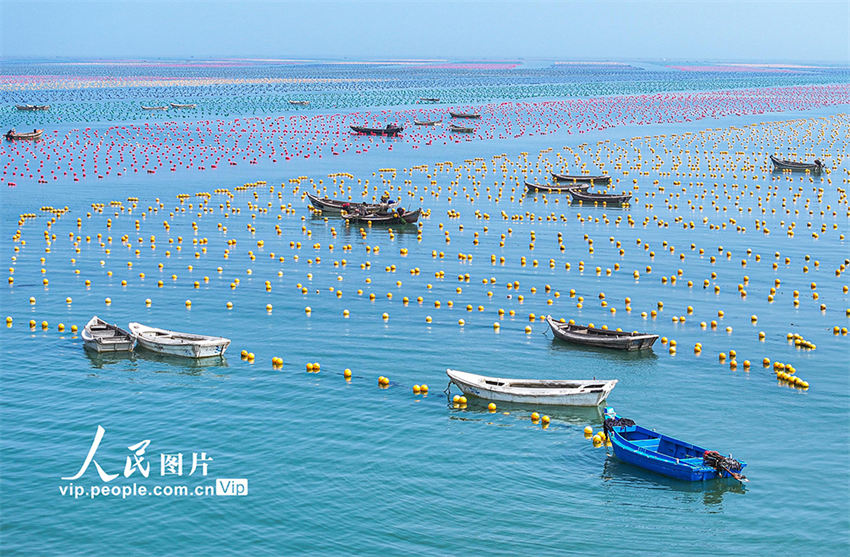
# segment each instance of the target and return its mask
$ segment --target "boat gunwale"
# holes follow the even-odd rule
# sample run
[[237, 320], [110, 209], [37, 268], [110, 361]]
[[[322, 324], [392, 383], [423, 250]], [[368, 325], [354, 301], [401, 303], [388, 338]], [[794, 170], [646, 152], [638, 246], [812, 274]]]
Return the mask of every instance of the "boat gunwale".
[[[603, 401], [619, 381], [615, 380], [601, 380], [597, 379], [587, 380], [540, 380], [541, 387], [537, 388], [525, 386], [510, 386], [511, 382], [518, 382], [526, 384], [536, 381], [527, 379], [490, 377], [454, 369], [448, 367], [446, 372], [452, 382], [462, 389], [461, 383], [470, 387], [505, 395], [547, 397], [552, 397], [588, 394], [604, 394]], [[573, 385], [583, 383], [591, 384], [586, 388], [581, 386], [541, 386], [547, 383], [556, 383], [561, 382]], [[502, 385], [495, 385], [490, 382], [500, 382]]]
[[[157, 343], [170, 346], [194, 346], [211, 347], [223, 345], [229, 346], [231, 339], [209, 335], [200, 335], [189, 333], [184, 333], [152, 327], [135, 322], [130, 322], [129, 328], [134, 338], [141, 343], [147, 342], [152, 343]], [[163, 333], [164, 338], [151, 338], [149, 334], [153, 331], [157, 331]]]

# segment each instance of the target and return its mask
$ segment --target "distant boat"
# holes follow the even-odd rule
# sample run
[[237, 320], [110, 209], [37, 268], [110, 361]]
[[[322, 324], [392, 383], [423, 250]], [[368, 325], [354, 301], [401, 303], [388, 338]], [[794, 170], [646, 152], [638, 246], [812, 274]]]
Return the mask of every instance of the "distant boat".
[[50, 109], [50, 105], [16, 105], [16, 109], [22, 111], [44, 111]]
[[193, 109], [197, 107], [197, 105], [195, 104], [184, 104], [170, 103], [171, 108], [178, 109]]
[[358, 133], [370, 135], [397, 136], [403, 129], [403, 127], [392, 124], [388, 124], [383, 128], [374, 128], [359, 126], [350, 126], [352, 130]]
[[391, 223], [404, 224], [412, 224], [417, 221], [421, 213], [421, 208], [414, 211], [406, 211], [400, 207], [392, 211], [384, 214], [380, 213], [356, 212], [350, 213], [342, 212], [342, 218], [349, 222], [355, 222], [389, 224]]
[[31, 132], [18, 132], [14, 129], [10, 129], [5, 135], [6, 139], [11, 141], [16, 140], [40, 140], [44, 131], [43, 129], [36, 129]]
[[628, 463], [662, 475], [685, 481], [700, 481], [732, 477], [740, 481], [749, 481], [741, 473], [746, 463], [707, 449], [682, 441], [635, 424], [633, 420], [618, 416], [609, 406], [605, 410], [604, 431], [612, 446], [614, 454], [618, 459]]
[[601, 203], [609, 205], [619, 205], [628, 202], [631, 197], [631, 194], [616, 194], [598, 193], [586, 191], [582, 191], [578, 188], [570, 188], [566, 191], [570, 194], [572, 201], [579, 201], [585, 203]]
[[194, 358], [200, 358], [218, 356], [222, 356], [230, 343], [230, 339], [213, 336], [178, 332], [146, 326], [135, 322], [129, 323], [129, 329], [136, 339], [139, 345], [148, 350], [167, 355]]
[[465, 394], [488, 400], [527, 404], [595, 407], [604, 402], [618, 380], [536, 380], [496, 378], [450, 369], [446, 372], [452, 383], [458, 386]]
[[525, 186], [527, 191], [532, 192], [541, 191], [551, 193], [566, 193], [572, 190], [585, 190], [590, 187], [590, 183], [584, 184], [558, 185], [556, 184], [542, 184], [532, 183], [525, 181]]
[[658, 339], [658, 335], [619, 331], [591, 327], [559, 322], [547, 315], [547, 321], [555, 337], [563, 341], [595, 347], [632, 351], [637, 350], [650, 349], [654, 343]]
[[442, 124], [442, 120], [422, 121], [414, 120], [414, 125], [421, 126], [437, 126]]
[[84, 343], [84, 347], [99, 353], [106, 352], [128, 352], [133, 350], [136, 341], [131, 333], [113, 324], [108, 323], [94, 315], [82, 330], [81, 337]]
[[435, 103], [440, 101], [440, 99], [439, 98], [421, 97], [419, 99], [420, 102], [430, 102]]
[[310, 104], [310, 102], [305, 100], [290, 100], [288, 101], [290, 105], [302, 106], [306, 106]]
[[465, 133], [471, 133], [475, 132], [475, 128], [471, 127], [460, 126], [452, 123], [450, 123], [448, 127], [449, 131]]
[[449, 112], [452, 118], [476, 119], [481, 118], [481, 115], [476, 113], [462, 113], [450, 111]]
[[608, 184], [611, 182], [611, 177], [606, 175], [568, 175], [551, 172], [553, 178], [558, 181], [568, 182], [583, 183]]
[[786, 159], [782, 159], [772, 155], [770, 157], [775, 169], [780, 170], [803, 171], [809, 171], [815, 173], [820, 173], [824, 167], [823, 163], [817, 159], [812, 163], [798, 162]]
[[140, 107], [144, 110], [168, 110], [169, 106], [147, 106], [143, 105]]
[[352, 202], [336, 200], [326, 197], [320, 198], [307, 192], [305, 192], [313, 207], [327, 213], [339, 213], [343, 211], [351, 212], [355, 212], [362, 209], [367, 212], [375, 212], [383, 210], [384, 212], [391, 211], [398, 207], [401, 201], [393, 200], [388, 200], [384, 203], [373, 204], [361, 202]]

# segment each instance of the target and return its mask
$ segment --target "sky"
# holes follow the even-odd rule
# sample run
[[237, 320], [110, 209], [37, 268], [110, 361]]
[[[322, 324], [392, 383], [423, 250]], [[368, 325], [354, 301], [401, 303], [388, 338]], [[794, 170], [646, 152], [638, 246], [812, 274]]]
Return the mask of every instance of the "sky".
[[671, 1], [581, 0], [541, 1], [491, 0], [371, 1], [337, 0], [290, 1], [278, 0], [122, 0], [96, 1], [0, 0], [0, 57], [158, 58], [265, 57], [292, 58], [421, 58], [488, 59], [533, 58], [576, 60], [810, 61], [850, 64], [850, 1], [846, 0], [685, 0]]

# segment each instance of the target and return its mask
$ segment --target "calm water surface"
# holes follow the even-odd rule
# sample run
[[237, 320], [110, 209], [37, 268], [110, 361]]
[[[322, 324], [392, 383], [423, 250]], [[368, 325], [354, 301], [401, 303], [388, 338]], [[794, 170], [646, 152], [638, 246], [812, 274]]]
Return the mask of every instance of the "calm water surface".
[[[847, 234], [846, 159], [847, 123], [845, 108], [622, 130], [579, 137], [552, 136], [401, 152], [176, 177], [167, 175], [7, 189], [2, 194], [2, 254], [16, 281], [0, 293], [2, 313], [15, 319], [0, 335], [0, 491], [3, 553], [29, 555], [188, 554], [242, 551], [251, 554], [445, 554], [451, 552], [558, 555], [595, 552], [734, 553], [840, 554], [850, 549], [850, 483], [843, 471], [850, 456], [848, 338], [831, 330], [848, 325], [846, 279], [834, 272], [850, 254], [839, 234]], [[545, 177], [543, 162], [608, 138], [637, 159], [626, 137], [665, 135], [664, 172], [681, 147], [670, 134], [821, 115], [840, 137], [829, 147], [826, 137], [803, 137], [800, 153], [832, 149], [831, 182], [771, 175], [760, 168], [715, 180], [659, 175], [621, 175], [620, 190], [638, 178], [640, 202], [626, 209], [569, 206], [565, 197], [510, 197], [511, 177], [499, 203], [487, 201], [485, 188], [506, 179], [491, 157], [504, 152], [508, 175]], [[749, 482], [691, 484], [665, 479], [619, 462], [584, 438], [583, 427], [602, 428], [597, 410], [550, 409], [548, 430], [530, 422], [532, 408], [503, 406], [491, 414], [481, 402], [454, 409], [443, 394], [446, 367], [500, 376], [619, 379], [608, 403], [640, 423], [748, 461]], [[326, 221], [309, 213], [291, 178], [304, 175], [331, 187], [330, 172], [351, 172], [352, 196], [359, 196], [358, 177], [384, 189], [376, 170], [389, 167], [399, 170], [388, 182], [431, 212], [420, 230], [370, 228], [365, 237], [332, 216]], [[132, 321], [232, 338], [225, 360], [193, 364], [140, 352], [133, 357], [89, 355], [76, 334], [57, 332], [58, 323], [82, 325], [94, 314], [121, 325]], [[60, 494], [85, 457], [99, 424], [107, 430], [94, 459], [108, 472], [122, 475], [108, 485], [211, 485], [215, 478], [247, 478], [247, 497], [80, 497]], [[542, 322], [529, 322], [529, 313], [654, 332], [678, 342], [675, 356], [660, 341], [649, 355], [579, 349], [553, 340]], [[756, 132], [715, 149], [710, 159], [734, 166], [734, 152], [772, 150]], [[791, 363], [812, 386], [805, 391], [780, 385], [761, 358]], [[145, 440], [151, 477], [122, 476], [129, 446]], [[224, 219], [222, 194], [210, 197], [212, 212], [198, 217], [195, 193], [228, 187], [240, 212]], [[50, 228], [56, 239], [45, 253], [43, 205], [71, 208]], [[160, 476], [160, 453], [183, 453], [184, 477]], [[211, 456], [207, 476], [188, 475], [192, 452]], [[720, 195], [716, 212], [706, 195], [703, 212], [685, 205], [706, 188]], [[815, 351], [799, 351], [785, 339], [791, 331], [818, 345]], [[762, 216], [756, 198], [769, 184], [779, 186]], [[104, 486], [93, 466], [74, 485]], [[718, 352], [738, 351], [738, 369], [718, 362]], [[257, 179], [269, 184], [240, 192], [234, 187]], [[40, 218], [18, 227], [18, 214], [36, 212]], [[773, 230], [768, 236], [755, 229], [756, 213]], [[782, 283], [772, 305], [765, 300], [777, 277]], [[436, 170], [440, 161], [453, 161], [460, 173]], [[462, 165], [483, 156], [488, 172]], [[660, 301], [665, 305], [655, 319], [641, 317]], [[193, 195], [172, 218], [180, 192]], [[403, 171], [427, 163], [435, 183], [424, 173]], [[428, 396], [413, 396], [411, 387], [428, 383]], [[239, 358], [243, 348], [257, 355], [254, 364]], [[97, 202], [107, 204], [103, 214], [86, 215]], [[165, 208], [141, 216], [159, 197]], [[305, 373], [308, 361], [321, 363], [320, 373]], [[482, 195], [470, 204], [473, 176]], [[794, 239], [784, 233], [791, 220], [798, 222]], [[380, 374], [392, 380], [389, 389], [377, 388]], [[676, 285], [660, 282], [682, 268]], [[746, 299], [735, 287], [749, 276]], [[272, 356], [284, 358], [282, 370], [272, 370]], [[68, 233], [83, 237], [76, 254]], [[677, 209], [662, 199], [679, 192]], [[505, 265], [491, 264], [490, 254], [506, 257]], [[777, 139], [790, 124], [770, 127]], [[792, 306], [792, 290], [800, 291], [800, 307]], [[191, 239], [208, 239], [206, 254]], [[698, 224], [685, 231], [675, 217]], [[26, 245], [11, 242], [19, 228]], [[29, 329], [30, 318], [50, 325]], [[525, 219], [503, 221], [500, 211]], [[585, 299], [580, 310], [570, 288]], [[717, 319], [716, 331], [699, 325]], [[590, 150], [581, 157], [592, 171]], [[656, 252], [651, 259], [637, 239]], [[140, 198], [132, 212], [127, 197]]]

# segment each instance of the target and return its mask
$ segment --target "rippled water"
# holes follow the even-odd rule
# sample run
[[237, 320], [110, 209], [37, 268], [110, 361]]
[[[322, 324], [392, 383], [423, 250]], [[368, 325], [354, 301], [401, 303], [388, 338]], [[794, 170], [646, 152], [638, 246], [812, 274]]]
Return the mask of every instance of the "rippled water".
[[[832, 326], [848, 327], [846, 278], [835, 273], [847, 256], [847, 230], [847, 121], [844, 108], [612, 130], [578, 137], [550, 136], [456, 145], [237, 169], [191, 177], [127, 177], [121, 184], [88, 182], [22, 186], [2, 190], [2, 250], [15, 282], [0, 294], [1, 311], [15, 320], [0, 332], [0, 494], [4, 554], [129, 554], [137, 555], [242, 552], [258, 555], [302, 553], [417, 554], [476, 552], [550, 554], [612, 552], [839, 553], [848, 550], [848, 482], [841, 472], [849, 454], [847, 335], [833, 335]], [[499, 376], [619, 379], [608, 403], [640, 423], [748, 461], [749, 484], [722, 481], [692, 484], [669, 480], [619, 462], [584, 438], [583, 427], [602, 428], [599, 411], [502, 406], [493, 414], [480, 402], [454, 409], [444, 395], [446, 366]], [[57, 332], [57, 323], [82, 325], [94, 314], [123, 325], [129, 321], [227, 336], [233, 341], [224, 361], [193, 364], [140, 352], [134, 356], [91, 356], [75, 334]], [[302, 198], [311, 178], [332, 190], [331, 172], [351, 172], [352, 197], [359, 198], [358, 178], [385, 190], [376, 169], [397, 168], [384, 176], [404, 199], [431, 210], [420, 231], [374, 227], [364, 237], [335, 218], [311, 217]], [[545, 164], [578, 153], [591, 171], [598, 140], [627, 152], [618, 191], [637, 183], [640, 202], [624, 209], [573, 206], [560, 197], [510, 195], [515, 176], [544, 178]], [[247, 478], [247, 497], [68, 497], [58, 491], [79, 468], [100, 423], [107, 430], [95, 458], [108, 473], [122, 473], [129, 446], [147, 439], [151, 476], [118, 477], [113, 485], [197, 485], [218, 478]], [[530, 313], [655, 332], [678, 342], [675, 356], [660, 341], [648, 355], [582, 349], [555, 341]], [[822, 179], [770, 174], [763, 154], [784, 141], [824, 157], [832, 171]], [[159, 454], [203, 452], [213, 458], [206, 476], [160, 477]], [[686, 149], [712, 153], [692, 162], [702, 174], [719, 163], [724, 177], [668, 176], [674, 156], [685, 157], [686, 140], [672, 135], [709, 129]], [[811, 386], [807, 391], [788, 387], [760, 364], [763, 357], [792, 364]], [[224, 217], [225, 195], [211, 195], [210, 212], [199, 217], [197, 193], [228, 187], [240, 212]], [[71, 209], [49, 229], [56, 237], [45, 253], [46, 205]], [[637, 148], [647, 162], [652, 147], [664, 163], [644, 176], [636, 173]], [[785, 340], [791, 331], [818, 345], [815, 351], [799, 350]], [[500, 202], [487, 201], [485, 187], [507, 180]], [[757, 199], [769, 184], [778, 188], [761, 215]], [[734, 372], [716, 356], [737, 349], [739, 366]], [[528, 419], [534, 409], [552, 416], [547, 430]], [[103, 485], [92, 466], [76, 485]], [[782, 280], [774, 303], [765, 300], [776, 277]], [[234, 187], [258, 179], [269, 183], [239, 192]], [[660, 282], [681, 268], [684, 274], [675, 285]], [[640, 317], [660, 302], [664, 304], [656, 319]], [[31, 212], [40, 216], [19, 227], [18, 214]], [[411, 387], [428, 383], [428, 396], [414, 396]], [[770, 236], [754, 228], [755, 218], [766, 220]], [[257, 355], [254, 364], [239, 358], [243, 348]], [[320, 373], [305, 373], [308, 361], [321, 363]], [[434, 165], [452, 160], [460, 175]], [[825, 117], [800, 126], [784, 120]], [[192, 195], [171, 218], [182, 192]], [[283, 369], [272, 370], [271, 357], [283, 357]], [[392, 381], [386, 390], [376, 384], [381, 374]], [[797, 223], [793, 239], [784, 232], [791, 220]], [[471, 203], [473, 175], [481, 195]], [[748, 275], [746, 299], [736, 289]], [[91, 203], [107, 203], [102, 215], [92, 210]], [[191, 239], [208, 239], [206, 254]], [[490, 255], [505, 256], [506, 264], [491, 264]], [[77, 254], [68, 234], [81, 235]], [[800, 306], [792, 306], [792, 290], [800, 291]], [[585, 299], [580, 310], [569, 289]], [[406, 169], [428, 163], [428, 173]], [[678, 218], [698, 224], [683, 230]], [[11, 241], [17, 229], [27, 244]], [[158, 197], [164, 208], [149, 212]]]

